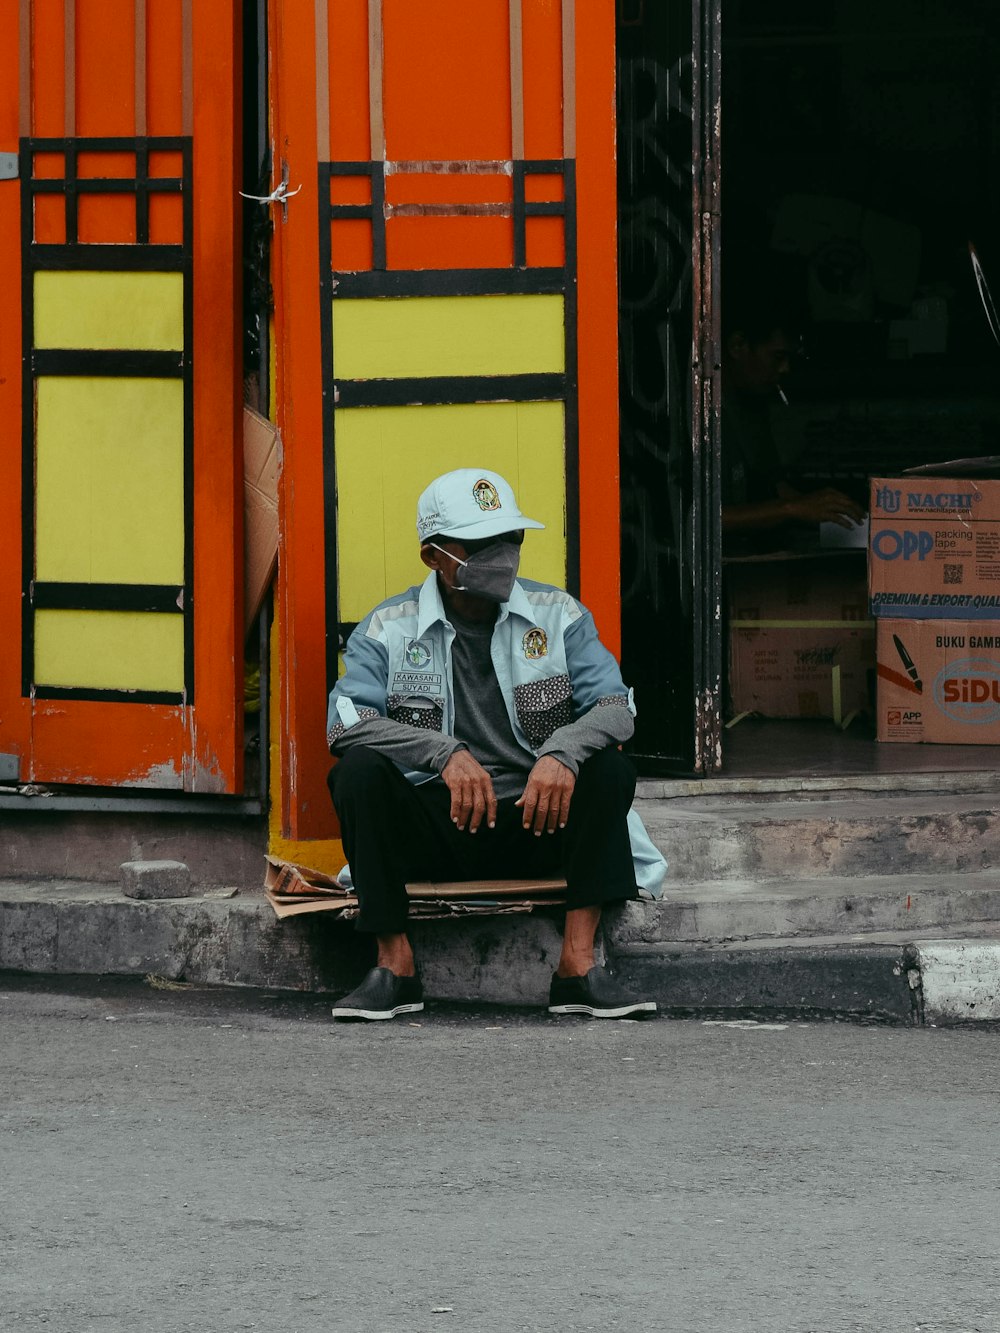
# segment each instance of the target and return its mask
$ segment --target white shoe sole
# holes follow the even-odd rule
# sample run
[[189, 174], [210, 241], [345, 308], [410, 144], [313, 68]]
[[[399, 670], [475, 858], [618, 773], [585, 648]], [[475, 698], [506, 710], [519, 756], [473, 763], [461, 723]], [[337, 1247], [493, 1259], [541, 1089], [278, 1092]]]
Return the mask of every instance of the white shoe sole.
[[355, 1018], [373, 1021], [379, 1021], [391, 1019], [400, 1014], [422, 1012], [424, 1008], [423, 1002], [417, 1002], [397, 1006], [389, 1010], [376, 1011], [359, 1008], [346, 1008], [335, 1006], [331, 1010], [333, 1018]]
[[652, 1001], [633, 1003], [615, 1008], [602, 1008], [581, 1004], [549, 1005], [548, 1012], [555, 1015], [584, 1014], [597, 1018], [621, 1018], [633, 1013], [657, 1011], [657, 1003]]

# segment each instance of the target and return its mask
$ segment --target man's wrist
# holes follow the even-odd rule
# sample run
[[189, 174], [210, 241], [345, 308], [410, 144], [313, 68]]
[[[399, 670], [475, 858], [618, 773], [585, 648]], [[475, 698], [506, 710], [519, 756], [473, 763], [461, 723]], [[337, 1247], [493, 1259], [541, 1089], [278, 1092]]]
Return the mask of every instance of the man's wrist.
[[454, 754], [461, 750], [468, 751], [468, 747], [464, 742], [458, 741], [439, 757], [437, 763], [437, 772], [441, 775]]
[[538, 759], [551, 758], [555, 759], [570, 771], [575, 777], [578, 776], [579, 768], [577, 761], [565, 751], [556, 749], [544, 751], [538, 755]]

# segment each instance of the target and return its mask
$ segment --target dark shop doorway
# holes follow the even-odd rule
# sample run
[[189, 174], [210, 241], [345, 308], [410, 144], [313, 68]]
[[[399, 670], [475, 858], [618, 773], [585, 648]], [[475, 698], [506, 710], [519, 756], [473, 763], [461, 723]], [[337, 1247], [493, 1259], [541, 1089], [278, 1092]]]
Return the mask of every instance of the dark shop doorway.
[[[622, 338], [624, 664], [640, 698], [636, 751], [646, 772], [769, 778], [993, 769], [1000, 754], [996, 746], [877, 742], [875, 634], [867, 619], [867, 564], [863, 533], [854, 533], [855, 549], [831, 549], [829, 530], [803, 520], [749, 535], [726, 526], [732, 504], [752, 498], [757, 442], [796, 494], [836, 491], [867, 510], [869, 481], [952, 460], [1000, 456], [1000, 349], [991, 332], [969, 253], [973, 245], [986, 280], [1000, 282], [1000, 9], [987, 0], [889, 0], [875, 7], [852, 0], [808, 7], [788, 0], [701, 0], [688, 23], [634, 10], [631, 33], [619, 16]], [[763, 341], [768, 322], [784, 326], [788, 373], [753, 405], [748, 467], [729, 341], [742, 324]], [[772, 636], [771, 678], [754, 689], [748, 643]], [[721, 86], [721, 119], [699, 134], [710, 89]], [[650, 188], [650, 141], [666, 169], [656, 201]], [[707, 275], [706, 229], [716, 228], [722, 264]], [[813, 682], [796, 677], [795, 653], [812, 648]], [[721, 65], [705, 38], [721, 20]], [[719, 395], [704, 421], [709, 366]], [[717, 622], [719, 679], [714, 686], [711, 632]], [[664, 368], [659, 416], [651, 386]], [[643, 300], [653, 286], [660, 282], [659, 305]], [[754, 480], [766, 489], [774, 477], [765, 469]], [[834, 678], [823, 675], [832, 660], [843, 664]], [[748, 606], [763, 628], [749, 629]]]

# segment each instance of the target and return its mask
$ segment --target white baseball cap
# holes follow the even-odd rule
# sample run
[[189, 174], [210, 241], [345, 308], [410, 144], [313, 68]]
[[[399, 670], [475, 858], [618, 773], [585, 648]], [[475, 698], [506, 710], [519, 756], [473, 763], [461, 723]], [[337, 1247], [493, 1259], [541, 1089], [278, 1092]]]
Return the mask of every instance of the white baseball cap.
[[421, 542], [435, 535], [461, 540], [474, 540], [524, 529], [543, 529], [545, 525], [522, 514], [510, 485], [498, 473], [485, 469], [460, 469], [440, 476], [429, 485], [419, 498], [417, 512], [417, 532]]

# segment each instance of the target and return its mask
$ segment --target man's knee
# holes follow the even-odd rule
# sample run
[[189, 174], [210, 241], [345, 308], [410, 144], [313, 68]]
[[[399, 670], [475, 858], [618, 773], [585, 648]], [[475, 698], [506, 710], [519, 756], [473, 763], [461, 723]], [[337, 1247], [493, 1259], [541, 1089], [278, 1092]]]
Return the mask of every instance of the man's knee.
[[400, 770], [387, 757], [366, 746], [359, 746], [348, 751], [331, 769], [328, 776], [328, 784], [335, 807], [339, 808], [345, 802], [355, 797], [365, 799], [394, 781]]
[[595, 753], [581, 764], [577, 780], [577, 788], [582, 784], [599, 790], [605, 798], [621, 797], [629, 806], [634, 796], [636, 781], [636, 771], [632, 760], [616, 747], [612, 746]]

